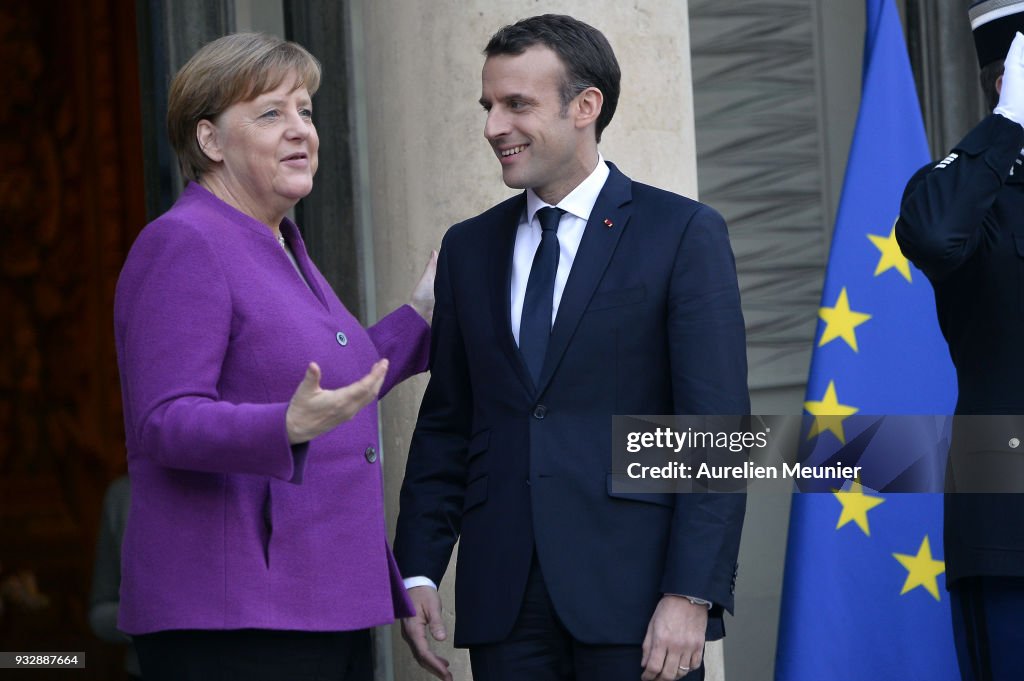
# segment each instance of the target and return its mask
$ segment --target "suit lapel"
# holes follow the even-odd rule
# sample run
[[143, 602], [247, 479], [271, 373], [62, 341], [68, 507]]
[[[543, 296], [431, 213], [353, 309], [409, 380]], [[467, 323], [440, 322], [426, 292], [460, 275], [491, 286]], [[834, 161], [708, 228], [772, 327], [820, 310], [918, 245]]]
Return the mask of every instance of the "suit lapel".
[[525, 193], [516, 201], [510, 201], [496, 219], [498, 237], [492, 250], [488, 273], [489, 285], [496, 337], [511, 366], [522, 382], [527, 392], [533, 394], [534, 388], [532, 380], [513, 337], [511, 325], [511, 281], [514, 245], [520, 219], [525, 207]]
[[560, 302], [540, 379], [537, 394], [541, 394], [550, 381], [567, 347], [592, 296], [601, 280], [621, 235], [631, 217], [631, 181], [609, 162], [610, 174], [591, 213]]

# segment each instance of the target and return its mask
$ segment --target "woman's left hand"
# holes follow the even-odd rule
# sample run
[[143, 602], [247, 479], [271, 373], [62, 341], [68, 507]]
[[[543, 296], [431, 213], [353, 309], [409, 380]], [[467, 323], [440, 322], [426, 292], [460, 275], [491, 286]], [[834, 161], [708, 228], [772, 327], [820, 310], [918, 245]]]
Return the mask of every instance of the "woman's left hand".
[[321, 370], [316, 362], [310, 362], [305, 375], [292, 397], [286, 412], [286, 427], [289, 443], [293, 445], [307, 442], [349, 420], [377, 397], [383, 384], [389, 364], [388, 359], [381, 359], [374, 364], [369, 373], [356, 382], [333, 390], [320, 388]]
[[438, 252], [434, 250], [420, 279], [412, 292], [409, 305], [429, 323], [431, 323], [434, 305], [434, 282], [436, 271]]

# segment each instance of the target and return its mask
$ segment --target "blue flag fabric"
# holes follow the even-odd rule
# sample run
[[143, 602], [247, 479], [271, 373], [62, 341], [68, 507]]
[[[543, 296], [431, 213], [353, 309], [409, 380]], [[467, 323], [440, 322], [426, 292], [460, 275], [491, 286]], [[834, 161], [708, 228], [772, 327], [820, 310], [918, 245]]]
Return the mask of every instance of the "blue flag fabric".
[[[955, 402], [955, 375], [936, 321], [932, 291], [927, 279], [902, 256], [895, 239], [894, 225], [906, 181], [930, 158], [899, 17], [893, 0], [867, 0], [867, 23], [861, 103], [832, 242], [806, 399], [808, 460], [833, 458], [864, 432], [854, 414], [952, 414]], [[875, 421], [863, 457], [886, 457], [885, 481], [860, 481], [840, 491], [794, 495], [791, 513], [775, 675], [779, 681], [809, 681], [857, 679], [958, 679], [943, 563], [941, 495], [875, 493], [900, 476], [934, 480], [931, 489], [940, 489], [941, 471], [934, 466], [936, 447], [949, 432], [944, 419], [923, 419], [916, 447], [876, 447], [886, 426]]]

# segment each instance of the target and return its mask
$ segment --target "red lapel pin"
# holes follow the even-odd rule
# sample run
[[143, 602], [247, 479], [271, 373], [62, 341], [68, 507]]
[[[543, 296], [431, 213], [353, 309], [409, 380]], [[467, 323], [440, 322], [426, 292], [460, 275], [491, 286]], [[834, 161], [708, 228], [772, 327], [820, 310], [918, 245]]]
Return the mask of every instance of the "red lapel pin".
[[604, 225], [608, 228], [610, 229], [614, 226], [612, 221], [611, 220], [606, 218], [604, 221]]

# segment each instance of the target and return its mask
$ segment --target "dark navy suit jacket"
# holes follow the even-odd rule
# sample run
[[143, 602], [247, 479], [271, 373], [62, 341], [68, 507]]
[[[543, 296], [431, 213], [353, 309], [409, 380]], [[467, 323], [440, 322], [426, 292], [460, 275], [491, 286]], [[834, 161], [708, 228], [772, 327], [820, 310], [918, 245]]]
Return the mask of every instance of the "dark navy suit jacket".
[[534, 385], [516, 346], [510, 327], [510, 276], [515, 233], [526, 203], [524, 193], [450, 229], [443, 240], [438, 265], [430, 379], [413, 436], [402, 493], [395, 550], [403, 575], [424, 575], [439, 583], [458, 539], [455, 645], [468, 646], [500, 641], [508, 635], [518, 612], [534, 550], [559, 617], [576, 639], [593, 644], [640, 644], [659, 598], [665, 593], [698, 596], [713, 602], [708, 639], [722, 636], [721, 609], [732, 609], [736, 562], [745, 503], [743, 495], [619, 495], [610, 489], [612, 414], [748, 414], [744, 330], [733, 257], [724, 220], [709, 206], [632, 181], [610, 164], [611, 172], [592, 212], [561, 299], [539, 385]]

